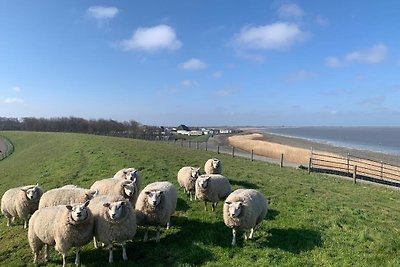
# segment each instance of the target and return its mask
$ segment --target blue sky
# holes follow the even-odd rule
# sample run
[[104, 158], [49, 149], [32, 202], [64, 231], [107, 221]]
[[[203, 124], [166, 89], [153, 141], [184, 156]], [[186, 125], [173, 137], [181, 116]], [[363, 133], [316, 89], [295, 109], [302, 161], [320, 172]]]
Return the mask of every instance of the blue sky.
[[400, 1], [336, 1], [320, 0], [298, 1], [153, 1], [34, 1], [0, 0], [0, 117], [45, 117], [74, 116], [92, 119], [134, 120], [150, 125], [258, 125], [389, 125], [400, 126], [400, 36], [397, 32], [400, 27], [399, 15]]

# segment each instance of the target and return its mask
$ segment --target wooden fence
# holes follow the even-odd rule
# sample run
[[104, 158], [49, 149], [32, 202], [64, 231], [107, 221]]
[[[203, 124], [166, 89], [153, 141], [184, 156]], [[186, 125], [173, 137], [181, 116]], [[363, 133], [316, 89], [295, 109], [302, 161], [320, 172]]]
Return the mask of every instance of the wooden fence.
[[334, 154], [312, 151], [309, 163], [308, 170], [309, 172], [313, 171], [333, 173], [346, 176], [353, 177], [355, 183], [357, 178], [369, 180], [376, 182], [393, 183], [400, 183], [400, 166], [383, 162], [360, 157], [349, 154], [345, 158]]
[[7, 137], [0, 135], [0, 141], [4, 142], [6, 144], [6, 148], [5, 151], [1, 151], [0, 154], [0, 161], [4, 159], [13, 153], [15, 148], [13, 144]]

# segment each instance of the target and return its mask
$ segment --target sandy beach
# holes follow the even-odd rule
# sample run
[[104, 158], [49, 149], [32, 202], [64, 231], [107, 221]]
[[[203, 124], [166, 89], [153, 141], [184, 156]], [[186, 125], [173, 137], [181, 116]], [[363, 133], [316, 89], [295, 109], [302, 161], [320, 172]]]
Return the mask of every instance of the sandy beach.
[[[297, 156], [293, 156], [293, 162], [300, 161], [299, 163], [303, 164], [305, 163], [303, 158], [310, 155], [311, 150], [332, 153], [345, 157], [346, 157], [349, 152], [351, 155], [378, 161], [382, 161], [386, 163], [400, 165], [400, 157], [394, 155], [365, 150], [352, 149], [350, 148], [335, 146], [328, 144], [315, 142], [303, 139], [269, 134], [258, 134], [255, 129], [249, 129], [243, 134], [230, 136], [227, 140], [231, 146], [236, 146], [247, 151], [254, 149], [254, 152], [258, 151], [269, 156], [279, 157], [282, 149], [291, 153], [299, 154]], [[251, 141], [249, 139], [249, 134], [253, 135], [250, 137]]]

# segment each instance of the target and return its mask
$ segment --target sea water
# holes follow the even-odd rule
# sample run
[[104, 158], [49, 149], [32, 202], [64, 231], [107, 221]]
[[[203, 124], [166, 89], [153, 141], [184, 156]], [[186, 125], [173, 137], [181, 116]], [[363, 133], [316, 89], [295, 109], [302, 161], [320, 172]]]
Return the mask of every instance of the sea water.
[[400, 157], [400, 127], [266, 127], [259, 131], [262, 133], [266, 133], [299, 138], [306, 139], [312, 141], [350, 148], [360, 149], [399, 155]]

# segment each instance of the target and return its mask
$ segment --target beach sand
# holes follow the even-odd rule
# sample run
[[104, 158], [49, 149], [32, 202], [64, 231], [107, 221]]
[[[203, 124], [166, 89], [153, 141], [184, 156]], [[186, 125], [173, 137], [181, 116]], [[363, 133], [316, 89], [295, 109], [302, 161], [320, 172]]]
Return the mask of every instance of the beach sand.
[[[383, 162], [391, 164], [400, 165], [400, 157], [395, 155], [365, 150], [361, 150], [336, 146], [328, 144], [315, 142], [303, 139], [269, 134], [260, 134], [252, 129], [245, 132], [245, 134], [239, 135], [234, 135], [230, 137], [225, 137], [231, 146], [237, 146], [239, 142], [244, 141], [249, 139], [248, 134], [257, 134], [251, 138], [255, 141], [241, 144], [245, 146], [238, 146], [242, 149], [248, 151], [254, 150], [255, 154], [257, 149], [261, 151], [263, 146], [265, 151], [267, 150], [271, 151], [279, 149], [297, 148], [292, 152], [299, 154], [299, 158], [307, 157], [311, 153], [311, 148], [315, 151], [319, 151], [331, 153], [346, 157], [348, 153], [355, 156]], [[304, 164], [304, 158], [298, 163]]]

